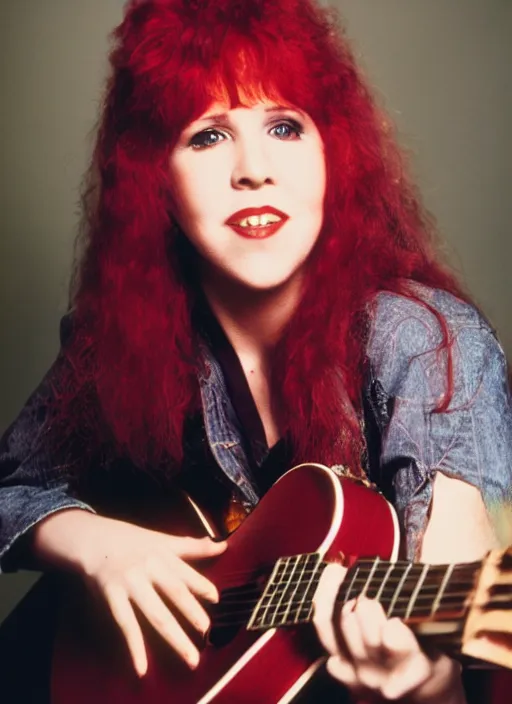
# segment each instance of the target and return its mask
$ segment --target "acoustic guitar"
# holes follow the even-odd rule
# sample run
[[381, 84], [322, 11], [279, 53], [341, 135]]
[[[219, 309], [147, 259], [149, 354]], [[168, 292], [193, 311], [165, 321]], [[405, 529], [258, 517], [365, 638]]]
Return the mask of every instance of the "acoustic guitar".
[[[211, 628], [203, 644], [199, 666], [193, 672], [175, 656], [149, 625], [146, 632], [149, 666], [146, 677], [136, 677], [126, 647], [109, 614], [77, 592], [63, 612], [54, 652], [52, 678], [52, 704], [234, 704], [284, 704], [292, 701], [325, 660], [311, 624], [314, 592], [326, 563], [343, 555], [350, 567], [337, 597], [342, 603], [360, 594], [379, 600], [390, 617], [401, 617], [425, 644], [430, 644], [466, 661], [487, 662], [502, 668], [512, 668], [512, 548], [490, 552], [482, 561], [465, 564], [431, 565], [413, 563], [398, 559], [399, 531], [395, 511], [380, 493], [341, 476], [321, 464], [303, 464], [285, 473], [228, 539], [228, 550], [205, 566], [203, 572], [218, 587], [221, 602], [210, 609]], [[197, 524], [212, 536], [213, 530], [205, 515], [192, 503], [198, 522], [180, 526], [181, 534], [197, 533]], [[179, 532], [169, 519], [168, 532]]]

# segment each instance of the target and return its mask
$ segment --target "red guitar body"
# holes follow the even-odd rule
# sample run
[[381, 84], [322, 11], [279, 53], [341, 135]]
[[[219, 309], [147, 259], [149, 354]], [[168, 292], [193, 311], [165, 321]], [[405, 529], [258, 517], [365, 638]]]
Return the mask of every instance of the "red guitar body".
[[[83, 605], [64, 611], [63, 624], [56, 642], [52, 678], [52, 704], [196, 704], [271, 703], [291, 701], [324, 660], [311, 626], [269, 630], [262, 633], [241, 628], [222, 646], [208, 644], [203, 648], [199, 667], [193, 671], [183, 664], [147, 629], [149, 672], [142, 680], [134, 674], [126, 649], [110, 620], [85, 609]], [[274, 563], [281, 557], [318, 551], [326, 559], [334, 559], [340, 556], [396, 558], [398, 547], [398, 529], [394, 511], [381, 495], [351, 481], [342, 479], [321, 465], [303, 465], [286, 473], [264, 497], [253, 512], [229, 538], [227, 551], [202, 571], [222, 591], [267, 576]], [[168, 533], [178, 532], [169, 520]]]

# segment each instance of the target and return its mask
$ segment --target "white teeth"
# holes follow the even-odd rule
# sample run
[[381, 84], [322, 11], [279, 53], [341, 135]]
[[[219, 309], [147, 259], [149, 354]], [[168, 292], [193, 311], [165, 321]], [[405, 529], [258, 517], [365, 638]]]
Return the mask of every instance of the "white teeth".
[[280, 217], [274, 214], [266, 213], [259, 216], [251, 216], [247, 218], [243, 218], [238, 224], [239, 226], [244, 227], [256, 227], [260, 226], [262, 227], [266, 226], [271, 223], [274, 223], [282, 221]]

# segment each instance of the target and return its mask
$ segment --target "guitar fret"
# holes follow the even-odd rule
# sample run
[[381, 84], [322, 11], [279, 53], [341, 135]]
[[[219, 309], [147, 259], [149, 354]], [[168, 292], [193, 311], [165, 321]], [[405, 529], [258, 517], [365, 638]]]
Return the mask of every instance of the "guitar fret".
[[[270, 622], [270, 626], [274, 627], [283, 624], [276, 623], [278, 616], [284, 623], [289, 610], [292, 598], [297, 588], [297, 585], [293, 585], [293, 578], [300, 561], [301, 556], [299, 555], [288, 559], [288, 564], [291, 565], [291, 570], [284, 587], [278, 600], [273, 614], [271, 615]], [[289, 601], [282, 616], [279, 614], [279, 610], [285, 599], [289, 599]], [[280, 591], [277, 588], [276, 594]], [[291, 595], [289, 593], [291, 589]]]
[[429, 569], [429, 564], [424, 564], [420, 577], [412, 594], [409, 600], [409, 604], [406, 611], [405, 615], [405, 619], [409, 618], [414, 607], [415, 602], [419, 592], [423, 584]]
[[[304, 590], [296, 607], [295, 617], [292, 623], [307, 622], [310, 620], [312, 614], [313, 606], [312, 600], [318, 584], [317, 575], [318, 577], [318, 570], [321, 565], [320, 556], [316, 553], [312, 553], [307, 556], [307, 561], [301, 577], [303, 577], [313, 562], [313, 568], [307, 582], [302, 582], [304, 585]], [[300, 593], [297, 591], [296, 595]]]
[[277, 584], [280, 579], [280, 573], [283, 566], [283, 560], [278, 560], [275, 564], [265, 588], [252, 613], [247, 626], [248, 630], [261, 628], [271, 603], [272, 597], [275, 591]]
[[[289, 619], [290, 623], [296, 624], [303, 620], [308, 621], [310, 617], [313, 606], [312, 602], [313, 596], [317, 586], [316, 579], [316, 571], [320, 562], [320, 555], [317, 553], [310, 553], [306, 558], [293, 599], [296, 602], [293, 605], [294, 617]], [[313, 568], [307, 579], [305, 578], [311, 568], [313, 564]], [[310, 597], [311, 586], [314, 586], [313, 592]], [[310, 603], [306, 605], [306, 600]]]
[[302, 561], [302, 567], [297, 580], [293, 591], [288, 602], [284, 616], [282, 620], [282, 625], [285, 625], [291, 621], [296, 622], [297, 615], [293, 616], [292, 612], [296, 607], [295, 600], [298, 595], [301, 599], [304, 585], [303, 579], [308, 563], [308, 555], [302, 555], [301, 554], [298, 567]]
[[285, 559], [285, 566], [280, 581], [276, 586], [274, 593], [274, 603], [271, 604], [270, 615], [267, 611], [268, 620], [266, 617], [264, 626], [274, 627], [275, 623], [280, 608], [284, 598], [290, 588], [290, 584], [294, 574], [298, 560], [298, 556], [293, 556]]
[[360, 568], [360, 566], [356, 564], [354, 571], [354, 573], [350, 583], [345, 593], [345, 595], [343, 599], [344, 603], [348, 602], [350, 599], [350, 592], [358, 575]]
[[408, 563], [399, 582], [395, 590], [389, 607], [386, 612], [386, 614], [389, 618], [391, 616], [400, 592], [409, 572], [411, 569], [413, 563]]
[[[466, 598], [474, 584], [475, 565], [432, 565], [398, 561], [392, 564], [377, 557], [373, 560], [366, 559], [357, 561], [348, 571], [346, 581], [340, 588], [337, 599], [345, 603], [358, 595], [374, 598], [381, 603], [388, 617], [397, 616], [406, 620], [413, 618], [430, 618], [439, 612], [439, 618], [460, 618], [463, 614]], [[313, 599], [322, 569], [326, 564], [316, 552], [277, 559], [260, 597], [248, 620], [247, 626], [248, 630], [260, 630], [309, 622], [313, 612]]]
[[437, 612], [439, 608], [444, 595], [444, 592], [452, 574], [454, 568], [454, 564], [449, 564], [446, 569], [445, 574], [441, 582], [439, 589], [432, 605], [431, 612], [432, 616]]
[[295, 624], [301, 621], [310, 621], [312, 613], [312, 600], [318, 581], [318, 568], [321, 564], [319, 553], [308, 553], [279, 559], [275, 564], [261, 596], [252, 612], [247, 624], [248, 630], [255, 630]]
[[379, 559], [380, 558], [376, 557], [371, 567], [369, 574], [361, 591], [359, 595], [363, 597], [366, 596], [372, 580], [374, 574], [376, 570], [379, 563]]
[[[467, 596], [473, 588], [476, 570], [481, 563], [438, 565], [420, 564], [402, 560], [393, 563], [377, 558], [373, 560], [365, 559], [357, 561], [348, 571], [345, 582], [340, 588], [336, 598], [344, 603], [359, 595], [374, 598], [381, 603], [388, 617], [399, 617], [406, 620], [431, 618], [439, 612], [437, 619], [460, 619], [464, 614]], [[317, 553], [306, 553], [280, 559], [276, 561], [259, 599], [251, 613], [246, 627], [250, 630], [258, 630], [309, 622], [313, 612], [313, 600], [322, 570], [326, 564]]]
[[395, 567], [394, 563], [390, 563], [388, 567], [385, 575], [375, 596], [375, 599], [380, 602], [381, 600], [382, 595], [386, 585], [386, 583], [391, 573], [394, 569]]

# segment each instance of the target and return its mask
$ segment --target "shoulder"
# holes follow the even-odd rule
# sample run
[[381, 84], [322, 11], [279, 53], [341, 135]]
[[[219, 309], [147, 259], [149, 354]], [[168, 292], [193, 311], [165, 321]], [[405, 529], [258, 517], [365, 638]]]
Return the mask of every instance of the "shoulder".
[[418, 382], [420, 377], [431, 387], [436, 387], [435, 378], [437, 370], [446, 372], [446, 362], [439, 350], [449, 350], [457, 375], [472, 376], [476, 381], [479, 371], [493, 359], [502, 366], [505, 364], [504, 355], [493, 329], [474, 305], [457, 297], [446, 291], [411, 282], [409, 289], [412, 297], [392, 292], [380, 292], [375, 296], [370, 309], [370, 331], [367, 349], [367, 354], [372, 372], [389, 388], [401, 384], [406, 376], [415, 375]]
[[442, 321], [448, 334], [455, 335], [462, 329], [472, 328], [494, 333], [477, 308], [469, 302], [463, 300], [444, 290], [432, 288], [412, 282], [409, 287], [411, 296], [385, 291], [379, 292], [371, 303], [371, 324], [370, 347], [389, 340], [389, 336], [394, 337], [398, 331], [409, 334], [409, 342], [420, 347], [422, 342], [439, 344], [443, 336]]

